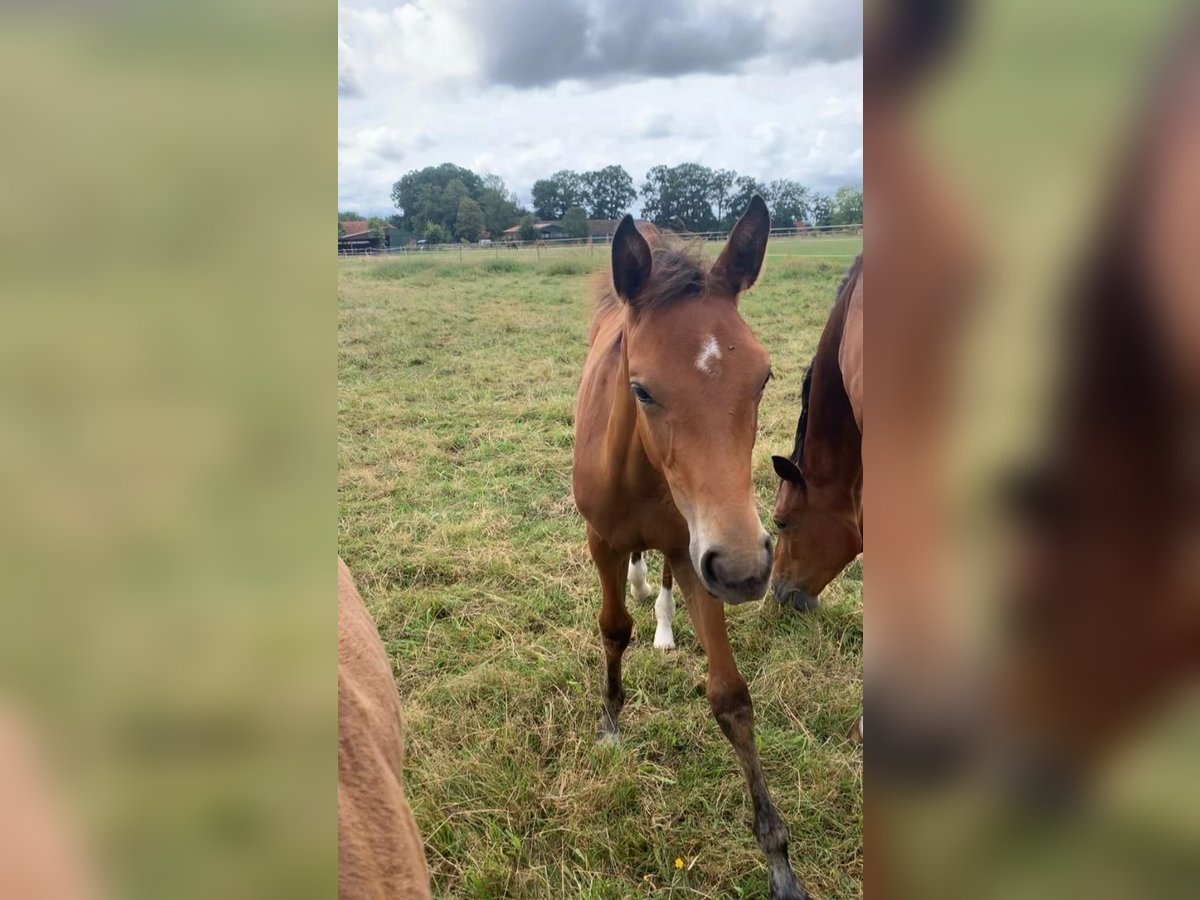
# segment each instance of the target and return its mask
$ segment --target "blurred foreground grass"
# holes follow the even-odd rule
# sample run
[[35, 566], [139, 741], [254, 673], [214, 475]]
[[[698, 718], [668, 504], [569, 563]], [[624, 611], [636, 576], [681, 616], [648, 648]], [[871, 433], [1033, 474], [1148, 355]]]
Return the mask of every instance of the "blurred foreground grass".
[[[329, 436], [334, 407], [334, 270], [323, 224], [335, 177], [334, 8], [330, 5], [108, 5], [92, 8], [0, 11], [0, 108], [6, 128], [0, 147], [0, 293], [7, 307], [0, 335], [0, 563], [4, 575], [5, 625], [0, 630], [0, 699], [39, 738], [71, 821], [111, 897], [330, 897], [336, 869], [333, 667], [334, 450]], [[34, 811], [9, 807], [0, 813], [19, 823]]]

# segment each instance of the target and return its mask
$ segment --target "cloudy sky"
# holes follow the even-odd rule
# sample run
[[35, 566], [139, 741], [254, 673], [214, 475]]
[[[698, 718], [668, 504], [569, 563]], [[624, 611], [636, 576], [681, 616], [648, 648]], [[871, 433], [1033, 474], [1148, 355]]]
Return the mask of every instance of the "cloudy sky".
[[787, 176], [823, 193], [862, 181], [862, 11], [854, 0], [395, 0], [343, 0], [339, 4], [339, 208], [384, 215], [395, 212], [389, 196], [392, 183], [410, 170], [447, 161], [500, 176], [528, 204], [533, 181], [561, 169], [587, 170], [611, 164], [623, 165], [639, 187], [651, 165], [690, 162], [731, 169], [765, 180]]

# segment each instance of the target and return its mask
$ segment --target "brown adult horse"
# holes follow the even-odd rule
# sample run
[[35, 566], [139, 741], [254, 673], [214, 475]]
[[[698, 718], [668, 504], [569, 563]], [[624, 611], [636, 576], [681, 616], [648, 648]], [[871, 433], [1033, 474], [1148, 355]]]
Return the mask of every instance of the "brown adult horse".
[[801, 412], [791, 456], [771, 458], [780, 481], [774, 514], [779, 536], [772, 582], [775, 598], [800, 610], [816, 608], [821, 591], [863, 550], [862, 462], [863, 394], [863, 266], [861, 253], [844, 277], [814, 357], [803, 379]]
[[346, 565], [338, 559], [338, 900], [387, 900], [391, 898], [429, 898], [429, 880], [421, 839], [405, 796], [403, 781], [404, 733], [399, 700], [389, 658]]
[[588, 544], [601, 581], [602, 609], [599, 620], [607, 667], [600, 737], [615, 740], [624, 696], [620, 661], [632, 634], [632, 620], [625, 606], [626, 578], [632, 555], [651, 548], [662, 552], [684, 595], [689, 616], [708, 659], [707, 696], [716, 721], [734, 749], [748, 781], [754, 812], [754, 835], [767, 860], [771, 898], [805, 898], [788, 861], [786, 828], [771, 800], [757, 754], [752, 702], [729, 647], [723, 603], [741, 603], [762, 597], [768, 584], [772, 557], [771, 541], [757, 517], [751, 483], [751, 456], [756, 434], [758, 405], [770, 373], [768, 356], [738, 312], [738, 296], [755, 282], [762, 264], [771, 223], [764, 200], [755, 196], [712, 268], [687, 248], [652, 229], [640, 234], [630, 215], [622, 220], [613, 238], [611, 281], [604, 279], [590, 333], [590, 347], [577, 400], [573, 482], [576, 504], [587, 523]]

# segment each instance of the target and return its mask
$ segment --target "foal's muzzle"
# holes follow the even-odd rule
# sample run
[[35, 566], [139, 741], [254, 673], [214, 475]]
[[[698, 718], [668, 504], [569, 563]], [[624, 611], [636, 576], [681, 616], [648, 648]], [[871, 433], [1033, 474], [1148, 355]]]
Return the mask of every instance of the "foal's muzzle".
[[759, 599], [765, 594], [770, 580], [773, 560], [773, 549], [770, 536], [764, 532], [758, 547], [736, 552], [719, 545], [710, 545], [703, 550], [699, 562], [698, 571], [708, 591], [727, 604], [738, 604]]

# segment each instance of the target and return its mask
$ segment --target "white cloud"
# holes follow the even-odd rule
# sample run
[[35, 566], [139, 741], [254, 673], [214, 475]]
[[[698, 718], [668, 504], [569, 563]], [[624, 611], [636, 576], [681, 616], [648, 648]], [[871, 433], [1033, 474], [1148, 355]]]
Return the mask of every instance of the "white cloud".
[[[759, 55], [727, 70], [708, 71], [698, 63], [693, 71], [666, 77], [606, 73], [523, 89], [490, 82], [486, 73], [496, 61], [479, 47], [480, 35], [464, 17], [477, 8], [473, 0], [448, 0], [435, 4], [418, 1], [389, 9], [344, 2], [339, 8], [339, 206], [374, 213], [392, 213], [389, 195], [392, 183], [409, 170], [448, 161], [500, 175], [527, 202], [533, 181], [564, 168], [584, 170], [614, 163], [623, 165], [639, 185], [649, 166], [694, 161], [769, 180], [788, 176], [822, 192], [862, 180], [862, 80], [861, 35], [851, 36], [862, 13], [841, 4], [806, 2], [746, 3], [700, 2], [687, 5], [696, 34], [705, 34], [704, 16], [760, 16], [767, 24], [767, 39]], [[556, 34], [541, 30], [538, 46], [554, 45]], [[490, 0], [497, 15], [513, 8], [506, 0]], [[857, 55], [826, 63], [821, 54], [832, 58], [857, 50]], [[580, 0], [570, 7], [589, 11], [591, 3]], [[358, 90], [351, 95], [342, 91], [343, 80]], [[809, 41], [808, 50], [796, 50], [796, 42]], [[817, 46], [841, 41], [840, 49]]]

